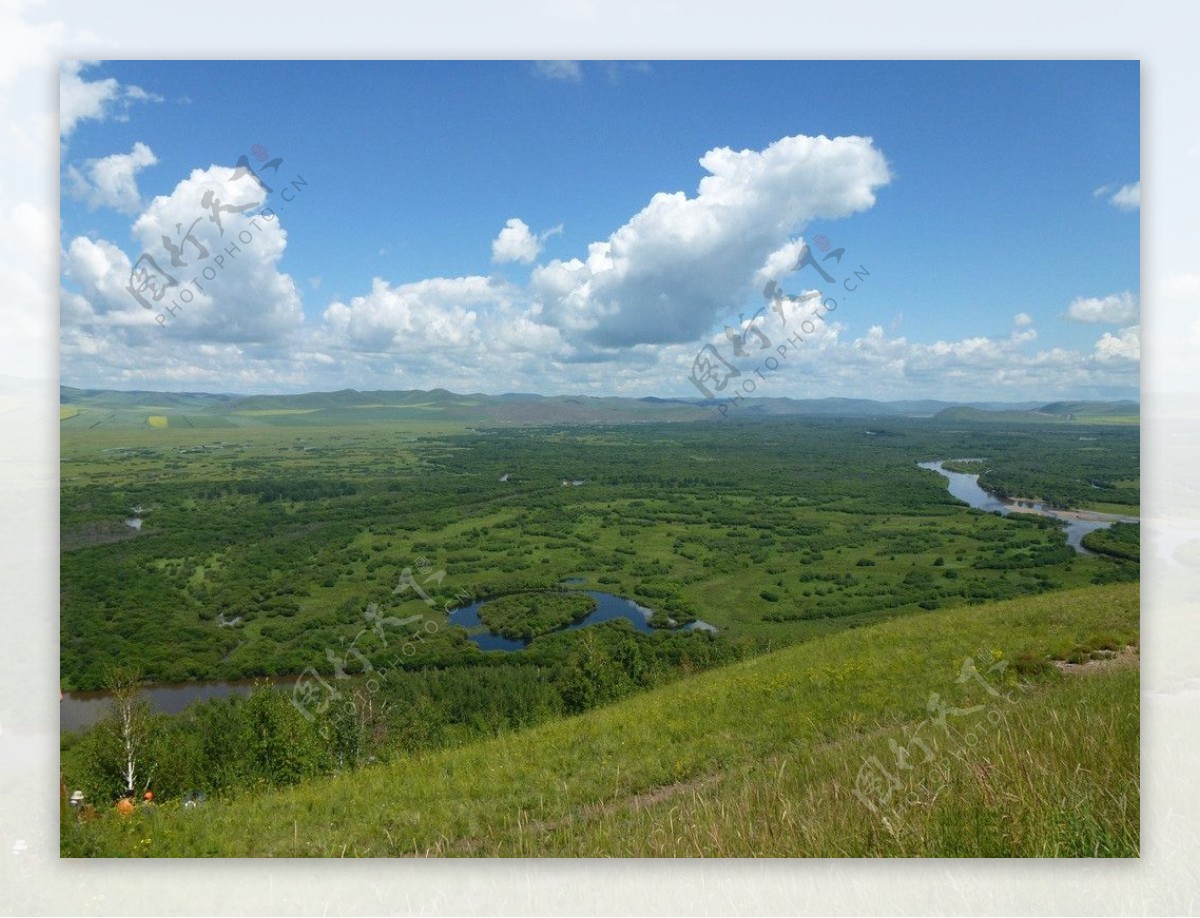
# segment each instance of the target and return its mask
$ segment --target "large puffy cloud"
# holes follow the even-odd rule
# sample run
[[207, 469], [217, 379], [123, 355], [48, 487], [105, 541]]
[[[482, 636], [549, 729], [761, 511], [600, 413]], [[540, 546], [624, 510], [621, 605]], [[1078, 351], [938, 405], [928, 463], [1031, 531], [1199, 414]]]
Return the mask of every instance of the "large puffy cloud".
[[569, 340], [603, 348], [694, 340], [706, 332], [769, 266], [770, 256], [790, 244], [790, 235], [812, 219], [844, 217], [874, 205], [876, 189], [890, 181], [889, 166], [868, 137], [785, 137], [761, 151], [712, 149], [699, 160], [707, 173], [693, 198], [682, 192], [656, 194], [642, 210], [605, 240], [590, 244], [587, 259], [555, 260], [534, 270], [530, 288], [544, 306], [546, 321], [562, 329]]
[[68, 170], [69, 192], [87, 203], [89, 208], [108, 207], [127, 214], [137, 213], [141, 208], [141, 198], [137, 183], [137, 173], [145, 168], [156, 164], [158, 160], [152, 150], [145, 144], [137, 142], [128, 154], [114, 154], [100, 159], [88, 160], [81, 170], [72, 165]]
[[[233, 180], [234, 169], [215, 166], [195, 170], [168, 195], [156, 197], [132, 225], [133, 235], [142, 248], [132, 255], [108, 240], [74, 237], [61, 255], [65, 287], [61, 294], [60, 346], [64, 381], [89, 382], [117, 385], [205, 384], [226, 391], [234, 385], [247, 390], [302, 384], [309, 361], [293, 353], [303, 321], [300, 300], [291, 277], [278, 269], [287, 237], [276, 216], [255, 216], [257, 207], [240, 213], [221, 209], [261, 203], [264, 193], [248, 175]], [[149, 308], [143, 306], [128, 288], [138, 289], [142, 269], [155, 276], [160, 287], [139, 289]], [[222, 225], [212, 219], [214, 206]], [[155, 288], [164, 292], [156, 301]]]
[[1116, 294], [1112, 294], [1102, 297], [1079, 297], [1072, 301], [1067, 310], [1066, 317], [1074, 321], [1089, 323], [1126, 324], [1138, 316], [1138, 304], [1137, 297], [1129, 291]]
[[[181, 311], [168, 319], [180, 334], [216, 341], [279, 342], [303, 322], [300, 299], [292, 278], [277, 267], [286, 247], [287, 235], [276, 216], [255, 216], [267, 194], [250, 175], [235, 176], [231, 167], [215, 165], [195, 170], [168, 195], [156, 197], [133, 225], [133, 233], [146, 254], [177, 281], [180, 289], [170, 289], [168, 297], [181, 302]], [[190, 302], [182, 303], [188, 289], [192, 291]]]

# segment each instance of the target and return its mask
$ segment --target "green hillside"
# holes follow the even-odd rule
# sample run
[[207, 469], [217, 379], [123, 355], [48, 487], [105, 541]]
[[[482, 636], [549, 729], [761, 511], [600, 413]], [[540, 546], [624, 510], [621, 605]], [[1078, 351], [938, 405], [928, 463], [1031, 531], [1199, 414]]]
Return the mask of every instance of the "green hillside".
[[[1118, 584], [935, 612], [841, 632], [700, 674], [589, 713], [457, 748], [424, 753], [280, 790], [244, 794], [188, 810], [173, 802], [123, 817], [110, 810], [92, 821], [63, 820], [62, 851], [65, 856], [383, 856], [408, 854], [638, 856], [1137, 856], [1139, 819], [1137, 630], [1138, 585]], [[1057, 668], [1049, 659], [1075, 661]]]
[[1113, 402], [1089, 401], [1055, 402], [1029, 409], [998, 408], [988, 409], [971, 406], [955, 406], [945, 408], [936, 414], [938, 420], [956, 422], [993, 423], [1046, 424], [1076, 423], [1081, 424], [1138, 424], [1140, 420], [1140, 405], [1134, 401], [1125, 400]]

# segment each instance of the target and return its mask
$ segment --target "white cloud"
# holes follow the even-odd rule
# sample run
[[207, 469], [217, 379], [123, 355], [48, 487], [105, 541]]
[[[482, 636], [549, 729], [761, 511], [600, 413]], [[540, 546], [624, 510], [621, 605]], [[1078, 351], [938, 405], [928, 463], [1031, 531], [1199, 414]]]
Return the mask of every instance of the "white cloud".
[[[63, 276], [78, 289], [66, 291], [61, 338], [64, 367], [76, 352], [95, 355], [92, 339], [102, 341], [115, 366], [122, 354], [128, 365], [144, 364], [143, 354], [153, 351], [150, 361], [160, 365], [174, 350], [199, 341], [282, 350], [304, 323], [299, 296], [291, 277], [277, 269], [286, 245], [286, 234], [275, 217], [252, 216], [254, 212], [234, 213], [217, 209], [222, 225], [213, 220], [213, 206], [235, 207], [261, 201], [263, 192], [250, 176], [231, 181], [231, 167], [213, 166], [195, 170], [168, 195], [156, 197], [132, 225], [133, 235], [141, 247], [139, 255], [131, 257], [110, 241], [78, 237], [72, 240], [63, 256]], [[151, 308], [146, 308], [129, 292], [133, 267], [156, 268], [162, 296], [156, 301], [154, 288], [140, 291]], [[202, 204], [206, 192], [212, 192], [208, 209]], [[153, 258], [154, 266], [139, 256]], [[175, 302], [174, 315], [166, 311]]]
[[1098, 359], [1107, 361], [1113, 359], [1136, 361], [1140, 360], [1140, 328], [1136, 325], [1120, 329], [1116, 335], [1106, 332], [1096, 343], [1095, 352]]
[[1117, 294], [1112, 294], [1102, 297], [1078, 297], [1070, 303], [1066, 315], [1068, 319], [1080, 322], [1122, 324], [1128, 323], [1137, 317], [1139, 309], [1137, 299], [1131, 292], [1127, 291]]
[[753, 282], [756, 287], [763, 285], [771, 281], [779, 281], [793, 271], [806, 246], [803, 237], [788, 241], [768, 255], [754, 275]]
[[391, 385], [401, 387], [458, 387], [458, 391], [571, 390], [591, 371], [571, 363], [575, 355], [556, 329], [541, 323], [536, 307], [531, 307], [522, 288], [497, 278], [469, 276], [453, 278], [435, 278], [396, 286], [376, 277], [368, 294], [332, 303], [324, 312], [322, 325], [313, 332], [312, 349], [338, 357], [337, 377], [363, 380], [363, 385]]
[[554, 260], [534, 270], [530, 288], [543, 307], [547, 322], [561, 328], [569, 340], [603, 348], [696, 340], [741, 299], [774, 253], [793, 243], [790, 234], [813, 219], [844, 217], [874, 205], [876, 188], [891, 180], [887, 162], [868, 137], [785, 137], [761, 151], [712, 149], [699, 160], [707, 173], [693, 198], [682, 192], [655, 194], [646, 207], [608, 237], [589, 246], [587, 259]]
[[562, 231], [562, 224], [535, 236], [527, 224], [519, 218], [510, 218], [492, 244], [492, 259], [493, 263], [518, 262], [529, 265], [542, 251], [545, 239]]
[[[1037, 337], [1032, 329], [1003, 338], [976, 336], [953, 341], [914, 342], [902, 337], [888, 338], [881, 327], [873, 326], [865, 336], [830, 350], [819, 371], [829, 390], [840, 385], [846, 393], [863, 393], [863, 378], [872, 379], [875, 397], [893, 397], [888, 393], [901, 392], [910, 397], [999, 399], [1058, 398], [1070, 393], [1099, 398], [1126, 396], [1138, 385], [1136, 329], [1124, 329], [1123, 361], [1111, 361], [1107, 351], [1090, 355], [1058, 348], [1036, 352], [1027, 346]], [[1130, 333], [1134, 344], [1130, 352]]]
[[579, 82], [582, 77], [582, 69], [579, 61], [569, 60], [548, 60], [535, 62], [534, 67], [537, 74], [548, 79], [572, 82]]
[[352, 298], [349, 303], [334, 302], [324, 312], [325, 323], [334, 343], [364, 353], [421, 355], [433, 350], [454, 350], [480, 339], [477, 308], [505, 302], [509, 291], [502, 283], [478, 276], [456, 278], [434, 278], [394, 287], [383, 279], [375, 278], [369, 295]]
[[79, 72], [89, 63], [78, 61], [63, 61], [60, 73], [60, 98], [59, 111], [61, 136], [69, 136], [79, 122], [86, 119], [101, 120], [106, 116], [106, 107], [120, 95], [120, 83], [113, 77], [88, 82], [82, 79]]
[[[204, 170], [196, 169], [168, 195], [156, 197], [132, 226], [144, 252], [156, 253], [162, 268], [178, 278], [181, 287], [190, 284], [198, 291], [182, 313], [170, 320], [193, 335], [214, 340], [246, 342], [273, 342], [285, 337], [303, 322], [299, 295], [291, 277], [277, 270], [288, 240], [278, 218], [252, 217], [265, 194], [253, 177], [243, 175], [234, 182], [231, 167], [213, 165]], [[164, 240], [179, 248], [180, 265], [173, 265]], [[196, 241], [186, 239], [189, 229]]]
[[73, 166], [69, 167], [67, 176], [71, 183], [69, 193], [85, 201], [90, 208], [108, 207], [127, 214], [137, 213], [141, 208], [141, 199], [137, 184], [137, 173], [144, 168], [154, 165], [159, 161], [147, 145], [137, 142], [128, 154], [115, 154], [99, 159], [87, 160], [82, 171]]
[[1109, 200], [1116, 207], [1123, 210], [1136, 210], [1140, 208], [1140, 181], [1125, 185], [1115, 192]]
[[[125, 290], [131, 271], [130, 259], [119, 247], [103, 239], [95, 240], [85, 237], [78, 237], [72, 240], [62, 258], [63, 275], [81, 289], [83, 301], [77, 307], [81, 313], [93, 317], [125, 314], [136, 318], [143, 317], [153, 323], [153, 315], [140, 308]], [[87, 303], [86, 314], [82, 308]]]
[[93, 66], [95, 62], [69, 60], [62, 63], [60, 71], [59, 102], [59, 128], [61, 137], [67, 138], [82, 120], [104, 121], [111, 116], [123, 117], [132, 102], [162, 101], [162, 96], [147, 91], [136, 85], [123, 86], [112, 77], [90, 81], [86, 80], [80, 75], [85, 68]]
[[[318, 323], [304, 324], [292, 279], [277, 269], [287, 238], [277, 221], [263, 222], [211, 282], [198, 273], [247, 225], [247, 216], [223, 213], [224, 236], [199, 202], [207, 188], [230, 204], [260, 197], [256, 184], [227, 188], [229, 169], [196, 170], [169, 195], [155, 199], [133, 225], [134, 238], [184, 285], [196, 276], [204, 287], [164, 330], [126, 291], [134, 255], [103, 239], [75, 238], [63, 254], [62, 367], [67, 384], [202, 388], [220, 391], [260, 391], [326, 388], [448, 388], [456, 391], [700, 395], [688, 379], [700, 345], [710, 342], [741, 368], [741, 383], [792, 334], [805, 337], [751, 394], [759, 396], [838, 394], [877, 397], [1040, 398], [1126, 395], [1138, 386], [1137, 326], [1102, 337], [1092, 351], [1036, 350], [1032, 316], [1015, 314], [1011, 335], [922, 342], [890, 335], [879, 324], [853, 338], [837, 312], [803, 332], [794, 309], [786, 327], [770, 308], [758, 320], [771, 345], [750, 336], [742, 340], [746, 353], [736, 358], [726, 324], [764, 304], [761, 285], [791, 272], [805, 242], [795, 235], [811, 218], [844, 216], [872, 205], [876, 188], [888, 180], [887, 165], [868, 139], [789, 138], [760, 152], [713, 150], [700, 161], [709, 172], [695, 195], [660, 194], [606, 239], [589, 244], [585, 257], [539, 265], [527, 286], [495, 276], [438, 277], [398, 285], [377, 277], [362, 295], [330, 301]], [[513, 217], [492, 245], [495, 260], [531, 263], [546, 236]], [[172, 267], [161, 236], [182, 243], [175, 224], [193, 228], [210, 256], [201, 260], [194, 244], [180, 246], [186, 266]]]

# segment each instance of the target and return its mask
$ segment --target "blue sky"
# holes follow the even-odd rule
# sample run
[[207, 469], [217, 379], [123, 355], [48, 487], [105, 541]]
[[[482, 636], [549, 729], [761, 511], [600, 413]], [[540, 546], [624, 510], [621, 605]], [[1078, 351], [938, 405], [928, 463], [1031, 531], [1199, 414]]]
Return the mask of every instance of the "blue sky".
[[[753, 377], [755, 395], [1008, 400], [1137, 397], [1139, 358], [1139, 67], [1137, 62], [498, 62], [111, 62], [65, 66], [62, 78], [62, 379], [72, 385], [224, 391], [302, 391], [348, 387], [563, 392], [725, 397]], [[228, 204], [261, 198], [252, 178], [229, 179], [240, 155], [253, 165], [282, 157], [264, 204], [278, 215], [246, 229], [256, 210], [222, 213], [222, 230], [253, 238], [181, 304], [188, 274], [147, 311], [124, 289], [143, 251], [167, 265], [162, 235], [198, 218], [208, 264], [226, 238], [199, 203], [206, 188]], [[808, 313], [768, 309], [749, 327], [737, 320], [767, 306], [763, 285], [828, 297], [854, 267], [868, 274], [791, 347], [778, 351]], [[791, 270], [804, 243], [817, 256], [842, 247], [832, 286], [811, 269]], [[719, 355], [718, 375], [696, 386], [698, 352]], [[740, 356], [725, 327], [743, 338]]]

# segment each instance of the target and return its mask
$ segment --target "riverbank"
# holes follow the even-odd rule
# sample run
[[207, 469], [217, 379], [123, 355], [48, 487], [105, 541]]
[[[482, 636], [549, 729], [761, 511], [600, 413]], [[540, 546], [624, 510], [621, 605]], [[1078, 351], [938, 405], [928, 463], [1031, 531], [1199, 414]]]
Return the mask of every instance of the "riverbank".
[[1082, 539], [1089, 533], [1118, 523], [1140, 523], [1140, 517], [1105, 513], [1082, 509], [1049, 509], [1040, 501], [1018, 498], [1001, 498], [978, 485], [979, 474], [952, 471], [944, 467], [948, 463], [968, 461], [950, 459], [917, 463], [919, 468], [935, 471], [947, 479], [947, 487], [952, 495], [975, 509], [1007, 515], [1011, 513], [1026, 513], [1058, 519], [1064, 523], [1067, 543], [1080, 554], [1095, 554], [1083, 546]]

